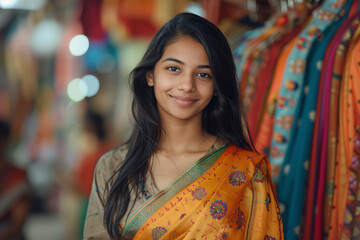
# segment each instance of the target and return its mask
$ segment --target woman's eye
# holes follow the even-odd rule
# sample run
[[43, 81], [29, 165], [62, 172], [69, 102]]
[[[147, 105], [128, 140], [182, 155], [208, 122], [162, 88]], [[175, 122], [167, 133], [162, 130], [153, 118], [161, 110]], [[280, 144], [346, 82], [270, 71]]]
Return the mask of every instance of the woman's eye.
[[166, 70], [169, 70], [173, 72], [180, 72], [180, 71], [177, 67], [171, 66], [166, 68], [168, 69]]
[[197, 76], [204, 78], [211, 78], [211, 76], [207, 73], [205, 73], [201, 72], [203, 73], [198, 73]]

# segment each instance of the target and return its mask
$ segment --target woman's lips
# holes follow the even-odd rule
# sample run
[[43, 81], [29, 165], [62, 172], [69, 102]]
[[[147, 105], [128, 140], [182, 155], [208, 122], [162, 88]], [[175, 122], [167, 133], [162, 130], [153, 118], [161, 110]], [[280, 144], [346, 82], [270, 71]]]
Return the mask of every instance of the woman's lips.
[[197, 101], [197, 99], [186, 97], [178, 96], [174, 96], [170, 95], [170, 96], [174, 101], [175, 102], [180, 105], [183, 106], [187, 106], [191, 105]]

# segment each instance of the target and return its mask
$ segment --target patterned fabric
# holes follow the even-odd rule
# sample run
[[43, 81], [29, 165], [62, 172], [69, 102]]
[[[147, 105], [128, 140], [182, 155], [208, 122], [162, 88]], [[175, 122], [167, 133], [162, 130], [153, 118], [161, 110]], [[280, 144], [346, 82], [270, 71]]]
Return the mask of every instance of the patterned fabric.
[[286, 12], [279, 16], [276, 16], [268, 22], [268, 24], [263, 27], [252, 30], [244, 34], [245, 40], [234, 50], [234, 57], [237, 69], [237, 73], [241, 84], [240, 89], [241, 95], [243, 95], [246, 87], [249, 83], [251, 89], [253, 84], [252, 79], [252, 75], [257, 74], [259, 64], [261, 64], [262, 60], [261, 52], [269, 48], [271, 44], [282, 38], [294, 28], [303, 24], [309, 14], [308, 7], [310, 5], [302, 4], [297, 4], [295, 7], [291, 8]]
[[[349, 38], [350, 30], [344, 36], [343, 32], [349, 25], [350, 20], [342, 26], [343, 30], [340, 29], [336, 35], [337, 43], [329, 43], [337, 29], [336, 23], [329, 29], [320, 41], [316, 41], [308, 65], [309, 66], [306, 75], [306, 79], [319, 79], [320, 75], [321, 65], [328, 66], [326, 62], [329, 56], [323, 57], [326, 49], [337, 49], [336, 56], [334, 64], [334, 68], [327, 68], [335, 70], [332, 76], [332, 93], [330, 102], [331, 104], [329, 122], [328, 152], [326, 161], [327, 165], [326, 174], [327, 178], [326, 197], [323, 202], [324, 206], [321, 206], [322, 202], [319, 198], [318, 206], [315, 208], [315, 204], [316, 194], [321, 191], [318, 190], [317, 170], [316, 168], [319, 157], [315, 155], [317, 151], [313, 151], [310, 162], [308, 182], [306, 198], [305, 218], [304, 222], [303, 239], [310, 239], [310, 236], [314, 236], [311, 230], [314, 230], [313, 220], [316, 208], [322, 213], [322, 207], [325, 215], [324, 220], [323, 227], [317, 226], [316, 229], [323, 230], [328, 229], [327, 221], [329, 220], [330, 212], [332, 208], [332, 187], [333, 181], [331, 181], [335, 165], [335, 154], [333, 145], [336, 143], [336, 139], [337, 115], [338, 109], [336, 99], [338, 89], [335, 84], [338, 82], [342, 72], [343, 60]], [[306, 96], [301, 122], [294, 146], [302, 149], [301, 153], [293, 154], [290, 158], [297, 162], [305, 163], [309, 157], [310, 153], [311, 141], [317, 142], [318, 127], [314, 126], [314, 116], [310, 119], [311, 113], [315, 113], [318, 95], [319, 82], [311, 80], [307, 85], [308, 93]], [[342, 38], [340, 46], [337, 42]], [[318, 220], [322, 214], [318, 212]], [[318, 120], [321, 114], [316, 114]], [[313, 137], [312, 132], [315, 133]]]
[[250, 41], [260, 36], [264, 30], [264, 28], [257, 28], [252, 30], [251, 30], [244, 33], [243, 36], [242, 40], [235, 49], [233, 54], [237, 72], [238, 79], [240, 80], [243, 72], [242, 72], [244, 67], [243, 67], [246, 61], [246, 57], [244, 55], [244, 51], [248, 45]]
[[[360, 85], [358, 80], [360, 76], [360, 59], [359, 55], [360, 47], [360, 28], [358, 27], [353, 38], [350, 43], [349, 52], [346, 61], [346, 67], [343, 81], [341, 87], [340, 123], [345, 123], [340, 127], [339, 142], [338, 149], [342, 155], [343, 164], [343, 168], [339, 170], [338, 179], [335, 179], [335, 184], [338, 184], [339, 194], [338, 204], [339, 208], [339, 214], [331, 219], [333, 224], [343, 224], [343, 229], [332, 229], [329, 233], [329, 239], [336, 239], [341, 237], [343, 239], [360, 239], [359, 233], [360, 225], [358, 221], [359, 217], [359, 213], [358, 209], [360, 196], [359, 191], [359, 143], [360, 95]], [[346, 198], [340, 196], [346, 196]]]
[[[356, 44], [352, 53], [352, 58], [350, 61], [350, 80], [352, 88], [350, 89], [352, 93], [352, 105], [354, 109], [354, 130], [352, 158], [349, 177], [349, 187], [347, 197], [348, 199], [349, 211], [354, 210], [352, 213], [351, 223], [349, 224], [349, 221], [345, 221], [344, 223], [352, 226], [352, 239], [360, 239], [360, 183], [360, 140], [360, 84], [358, 80], [360, 77], [360, 29], [358, 26], [357, 33], [357, 37], [354, 39]], [[352, 195], [357, 192], [355, 200], [354, 201]]]
[[[276, 64], [278, 58], [283, 49], [290, 40], [298, 34], [302, 27], [302, 26], [287, 31], [289, 32], [284, 36], [276, 41], [275, 43], [271, 44], [271, 48], [266, 48], [262, 50], [258, 57], [259, 66], [254, 68], [259, 69], [248, 80], [253, 82], [252, 87], [246, 89], [246, 91], [251, 93], [244, 96], [244, 102], [248, 109], [247, 115], [250, 134], [254, 140], [257, 135], [259, 122], [261, 122], [261, 117], [263, 112], [264, 106], [264, 100], [267, 99], [269, 87], [271, 85], [273, 78], [273, 70]], [[296, 87], [295, 85], [288, 87]]]
[[[171, 186], [166, 190], [157, 194], [136, 211], [133, 216], [124, 228], [123, 235], [125, 239], [255, 239], [283, 239], [282, 224], [278, 205], [272, 184], [269, 162], [265, 156], [243, 150], [232, 145], [223, 149], [220, 154], [214, 155], [216, 161], [208, 167], [205, 163], [213, 158], [204, 159], [203, 166], [198, 166], [190, 169]], [[203, 174], [194, 179], [193, 171], [198, 172], [199, 168], [204, 170]], [[186, 185], [183, 189], [181, 185]]]
[[[320, 238], [323, 234], [324, 228], [322, 230], [324, 214], [329, 214], [324, 211], [324, 197], [326, 181], [327, 167], [331, 170], [337, 163], [337, 161], [330, 162], [331, 158], [335, 158], [335, 151], [336, 153], [335, 142], [336, 138], [331, 138], [337, 134], [337, 122], [336, 122], [338, 114], [338, 104], [341, 75], [343, 71], [342, 70], [343, 55], [336, 55], [339, 49], [341, 53], [342, 46], [338, 47], [343, 37], [345, 32], [353, 21], [354, 16], [347, 19], [337, 33], [330, 45], [329, 55], [325, 57], [329, 62], [324, 64], [328, 66], [324, 72], [324, 83], [322, 89], [323, 91], [321, 103], [320, 118], [319, 126], [322, 126], [319, 130], [319, 136], [318, 140], [320, 145], [319, 158], [320, 162], [319, 167], [318, 190], [316, 206], [317, 211], [315, 213], [314, 237]], [[333, 118], [331, 126], [330, 124], [330, 111], [332, 110]], [[335, 203], [330, 211], [330, 212], [335, 211], [337, 207]], [[331, 185], [329, 186], [326, 190], [331, 190]], [[350, 36], [345, 36], [344, 39], [345, 40]], [[330, 166], [331, 163], [335, 165]], [[329, 156], [333, 153], [332, 157]]]
[[[320, 102], [316, 102], [320, 98], [318, 95], [319, 89], [322, 89], [323, 84], [322, 82], [321, 71], [326, 64], [324, 62], [329, 58], [325, 55], [331, 41], [339, 27], [343, 23], [339, 22], [331, 26], [324, 34], [321, 38], [314, 42], [313, 51], [309, 57], [309, 61], [305, 79], [312, 79], [307, 83], [305, 95], [306, 95], [301, 117], [299, 129], [298, 129], [294, 146], [303, 148], [300, 154], [293, 151], [290, 157], [294, 157], [293, 161], [303, 163], [304, 167], [309, 168], [308, 177], [308, 181], [309, 183], [307, 187], [306, 211], [304, 225], [304, 232], [303, 239], [310, 238], [313, 225], [313, 219], [315, 211], [314, 202], [316, 198], [317, 188], [317, 180], [318, 176], [316, 167], [317, 165], [317, 158], [315, 149], [310, 155], [311, 148], [316, 149], [316, 147], [311, 144], [317, 142], [317, 136], [320, 114], [316, 114], [317, 110], [320, 106]], [[314, 79], [319, 79], [319, 81], [315, 81]]]
[[[333, 201], [333, 194], [337, 192], [336, 186], [334, 184], [334, 177], [339, 169], [336, 167], [341, 159], [336, 159], [336, 147], [338, 127], [339, 105], [340, 87], [342, 78], [342, 74], [344, 71], [344, 64], [347, 47], [353, 34], [359, 25], [359, 12], [354, 16], [350, 16], [346, 21], [340, 32], [339, 30], [334, 40], [337, 42], [342, 38], [340, 44], [337, 48], [332, 50], [332, 54], [335, 55], [334, 66], [330, 68], [334, 70], [324, 79], [332, 82], [325, 85], [331, 86], [327, 90], [331, 96], [328, 107], [329, 111], [329, 115], [327, 119], [325, 115], [323, 117], [328, 123], [328, 128], [323, 130], [325, 133], [328, 132], [328, 137], [323, 139], [328, 145], [322, 144], [322, 153], [328, 153], [326, 154], [321, 154], [322, 165], [318, 168], [326, 170], [326, 179], [324, 172], [321, 180], [324, 181], [323, 185], [324, 193], [326, 198], [322, 199], [318, 197], [317, 208], [321, 208], [321, 210], [315, 214], [316, 220], [314, 228], [316, 236], [320, 236], [323, 235], [325, 240], [327, 237], [330, 229], [334, 227], [329, 224], [334, 211], [338, 211], [338, 205]], [[320, 229], [322, 225], [324, 226], [322, 232]], [[357, 6], [352, 5], [352, 9]], [[324, 168], [325, 162], [327, 166]], [[324, 219], [324, 223], [322, 223], [322, 219]], [[325, 185], [325, 178], [326, 180], [326, 187]], [[324, 125], [321, 122], [320, 125]]]
[[[282, 84], [279, 95], [279, 99], [283, 99], [276, 104], [275, 117], [276, 120], [286, 117], [294, 117], [294, 120], [298, 118], [297, 106], [301, 101], [301, 94], [304, 90], [304, 76], [306, 63], [306, 59], [314, 42], [318, 37], [320, 33], [324, 32], [331, 24], [337, 21], [340, 13], [344, 6], [344, 2], [338, 2], [341, 4], [334, 4], [338, 1], [331, 0], [323, 3], [320, 8], [316, 9], [313, 13], [313, 17], [311, 21], [297, 38], [297, 44], [290, 54], [286, 66]], [[269, 158], [272, 164], [282, 166], [285, 158], [286, 153], [294, 131], [293, 127], [289, 128], [285, 128], [275, 120], [274, 125], [274, 130], [271, 142], [271, 149], [277, 148], [282, 153], [275, 157], [269, 155]], [[288, 89], [286, 86], [285, 81], [291, 81], [297, 84], [297, 89]]]
[[[102, 239], [100, 240], [110, 239], [106, 229], [103, 223], [104, 207], [107, 195], [106, 187], [108, 180], [111, 187], [116, 176], [110, 182], [109, 180], [124, 160], [128, 151], [128, 145], [121, 145], [107, 152], [99, 159], [95, 168], [93, 180], [85, 222], [84, 233], [83, 239]], [[147, 201], [160, 192], [156, 187], [151, 176], [150, 171], [145, 183], [139, 183], [143, 193], [137, 198], [134, 192], [130, 192], [130, 201], [135, 202], [134, 207], [128, 209], [126, 216], [131, 215]], [[215, 151], [223, 147], [225, 143], [222, 139], [218, 138], [205, 155], [204, 159], [210, 155]], [[125, 226], [126, 222], [126, 218], [123, 218], [121, 222], [121, 226]], [[201, 192], [195, 194], [196, 198], [201, 198]]]
[[[302, 118], [299, 117], [304, 113], [302, 104], [306, 95], [310, 90], [308, 86], [305, 88], [307, 83], [305, 78], [306, 68], [306, 60], [308, 59], [310, 51], [316, 40], [335, 23], [339, 21], [340, 16], [340, 12], [344, 7], [344, 2], [337, 4], [331, 1], [327, 1], [318, 9], [313, 12], [313, 18], [297, 38], [296, 47], [293, 48], [287, 62], [278, 100], [275, 112], [275, 119], [271, 144], [271, 151], [275, 150], [280, 153], [276, 156], [269, 155], [270, 160], [274, 166], [279, 166], [281, 169], [280, 176], [277, 188], [280, 204], [284, 210], [282, 214], [284, 221], [284, 231], [286, 239], [299, 239], [300, 228], [305, 191], [305, 186], [307, 171], [309, 151], [298, 151], [299, 148], [293, 147], [311, 143], [311, 141], [307, 142], [300, 138], [294, 138], [299, 134], [306, 138], [309, 133], [311, 138], [312, 132], [306, 129], [300, 132], [298, 126], [303, 124], [303, 119], [314, 120], [315, 114], [310, 113]], [[294, 119], [290, 127], [285, 127], [280, 120], [284, 118]], [[298, 88], [287, 88], [287, 81], [295, 84]], [[345, 6], [349, 8], [350, 4]], [[307, 149], [311, 146], [310, 144]]]
[[[280, 88], [285, 66], [286, 61], [291, 50], [296, 42], [296, 38], [293, 38], [284, 48], [280, 56], [279, 57], [274, 71], [274, 75], [267, 99], [263, 118], [261, 124], [260, 124], [258, 133], [255, 139], [255, 148], [262, 153], [269, 155], [277, 156], [278, 153], [274, 147], [273, 152], [269, 152], [272, 133], [272, 129], [274, 120], [275, 108], [276, 101], [278, 96], [278, 92]], [[279, 174], [277, 170], [277, 166], [272, 166], [273, 176], [278, 176]]]

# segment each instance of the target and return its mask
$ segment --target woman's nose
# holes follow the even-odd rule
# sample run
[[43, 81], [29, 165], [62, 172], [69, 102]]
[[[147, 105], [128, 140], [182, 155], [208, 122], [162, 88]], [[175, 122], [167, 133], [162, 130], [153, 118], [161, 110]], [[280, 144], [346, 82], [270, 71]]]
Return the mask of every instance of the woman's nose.
[[184, 75], [180, 77], [180, 80], [178, 85], [178, 89], [186, 92], [190, 92], [194, 90], [195, 88], [195, 82], [194, 76], [193, 76], [190, 74], [184, 74]]

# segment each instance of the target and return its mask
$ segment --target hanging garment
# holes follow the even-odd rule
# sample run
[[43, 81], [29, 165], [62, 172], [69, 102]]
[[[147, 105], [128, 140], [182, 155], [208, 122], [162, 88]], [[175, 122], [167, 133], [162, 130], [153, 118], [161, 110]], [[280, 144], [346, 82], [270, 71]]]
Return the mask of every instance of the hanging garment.
[[250, 106], [246, 106], [249, 108], [247, 115], [247, 119], [251, 136], [252, 136], [254, 140], [258, 133], [259, 124], [261, 121], [261, 116], [263, 115], [265, 100], [267, 98], [272, 81], [273, 77], [273, 69], [274, 69], [279, 56], [286, 44], [299, 33], [303, 26], [300, 26], [293, 30], [292, 30], [283, 37], [273, 44], [271, 44], [271, 48], [266, 48], [258, 55], [261, 56], [261, 62], [258, 68], [258, 71], [254, 74], [255, 84], [250, 103], [249, 102]]
[[[360, 224], [358, 220], [359, 213], [357, 213], [358, 200], [360, 197], [359, 191], [360, 173], [360, 125], [360, 87], [358, 79], [360, 79], [360, 74], [359, 65], [360, 61], [359, 54], [360, 48], [359, 27], [360, 23], [358, 16], [352, 23], [351, 29], [358, 29], [357, 35], [354, 39], [355, 45], [353, 49], [349, 49], [350, 58], [349, 75], [350, 84], [349, 93], [352, 100], [350, 104], [354, 107], [354, 128], [353, 147], [351, 163], [349, 167], [348, 180], [348, 186], [346, 204], [346, 208], [344, 218], [344, 222], [341, 237], [344, 239], [358, 239], [360, 236]], [[350, 33], [348, 38], [352, 37]]]
[[[278, 95], [285, 68], [285, 64], [290, 53], [296, 42], [296, 38], [293, 38], [284, 48], [281, 54], [278, 59], [274, 72], [274, 75], [271, 86], [266, 103], [264, 114], [259, 128], [258, 134], [255, 139], [255, 147], [259, 152], [264, 153], [268, 155], [272, 155], [276, 156], [278, 153], [275, 148], [271, 153], [270, 150], [270, 145], [272, 133], [272, 128], [274, 120], [274, 114], [276, 102], [278, 98]], [[279, 175], [278, 168], [277, 166], [273, 166], [272, 169], [273, 175], [273, 179], [277, 179]]]
[[[316, 194], [318, 191], [317, 173], [315, 178], [317, 159], [320, 157], [315, 157], [316, 153], [314, 146], [313, 156], [310, 161], [309, 173], [307, 189], [305, 211], [304, 231], [303, 239], [310, 239], [310, 236], [315, 236], [312, 232], [314, 220], [315, 209], [322, 208], [318, 211], [325, 213], [324, 222], [321, 224], [325, 227], [316, 226], [321, 229], [326, 229], [326, 223], [329, 217], [332, 206], [332, 193], [330, 184], [333, 184], [333, 175], [335, 164], [336, 130], [337, 126], [338, 104], [336, 103], [337, 89], [335, 85], [340, 79], [342, 73], [344, 53], [348, 42], [348, 34], [343, 32], [349, 27], [350, 21], [347, 21], [337, 33], [337, 42], [332, 44], [326, 44], [332, 37], [337, 27], [334, 27], [327, 32], [321, 41], [318, 40], [314, 48], [314, 53], [311, 58], [316, 60], [312, 63], [310, 59], [309, 68], [310, 75], [309, 79], [318, 79], [320, 74], [320, 69], [315, 69], [314, 65], [321, 66], [319, 65], [327, 66], [325, 60], [329, 58], [327, 56], [318, 60], [319, 53], [324, 51], [326, 48], [333, 49], [337, 49], [334, 65], [334, 72], [331, 85], [332, 100], [329, 100], [331, 104], [329, 122], [329, 130], [333, 128], [333, 131], [329, 131], [327, 143], [328, 142], [327, 166], [326, 171], [327, 183], [323, 206], [314, 207]], [[314, 125], [306, 125], [307, 131], [317, 133], [319, 128], [315, 126], [315, 131], [313, 131]], [[306, 98], [307, 101], [316, 96], [316, 92], [309, 92]], [[317, 134], [314, 134], [313, 141], [317, 143]], [[305, 103], [304, 112], [305, 110], [305, 115], [309, 113]], [[316, 101], [315, 98], [312, 102], [312, 106], [316, 107]], [[313, 89], [311, 83], [315, 83], [311, 81], [309, 85], [310, 89]], [[308, 141], [311, 142], [311, 136], [309, 136]], [[316, 114], [319, 120], [320, 115], [322, 114]], [[320, 122], [316, 121], [316, 126]], [[298, 132], [302, 133], [303, 129]], [[309, 154], [305, 157], [308, 159]], [[321, 62], [314, 63], [319, 60]], [[338, 44], [341, 39], [340, 45]], [[317, 92], [318, 87], [316, 87]]]
[[[260, 36], [264, 30], [263, 26], [258, 28], [254, 29], [244, 33], [242, 37], [239, 41], [238, 45], [235, 49], [233, 54], [234, 56], [234, 60], [236, 67], [238, 79], [238, 85], [240, 85], [240, 81], [242, 74], [244, 62], [246, 61], [246, 57], [244, 57], [244, 51], [248, 45], [250, 41]], [[242, 94], [242, 92], [239, 93]]]
[[353, 100], [353, 75], [350, 75], [350, 66], [354, 64], [351, 62], [353, 54], [356, 45], [358, 45], [359, 39], [360, 29], [358, 28], [355, 33], [353, 38], [350, 43], [346, 58], [343, 80], [341, 83], [339, 118], [339, 126], [337, 152], [337, 156], [338, 162], [335, 175], [334, 186], [334, 195], [333, 204], [337, 209], [332, 213], [329, 232], [329, 239], [338, 239], [341, 237], [343, 229], [344, 217], [346, 213], [346, 206], [348, 195], [348, 190], [350, 174], [349, 170], [352, 166], [354, 140], [356, 117], [355, 119], [354, 108], [357, 104], [354, 105]]
[[[278, 195], [281, 199], [281, 205], [284, 212], [282, 212], [283, 216], [288, 220], [286, 229], [293, 234], [291, 239], [296, 239], [299, 237], [303, 203], [306, 199], [305, 196], [305, 186], [311, 148], [311, 142], [313, 135], [312, 129], [314, 124], [316, 109], [319, 83], [321, 66], [324, 54], [328, 43], [335, 33], [337, 28], [334, 27], [334, 31], [325, 34], [319, 44], [314, 44], [315, 57], [313, 54], [309, 55], [309, 67], [311, 70], [307, 71], [305, 80], [310, 80], [308, 81], [303, 81], [305, 86], [302, 94], [305, 94], [302, 108], [300, 117], [295, 117], [287, 116], [291, 118], [293, 123], [290, 128], [292, 128], [294, 124], [299, 124], [298, 128], [291, 143], [291, 147], [285, 156], [283, 165], [278, 167], [281, 169], [278, 184]], [[312, 76], [318, 72], [318, 77]], [[300, 152], [296, 149], [303, 149]], [[317, 186], [314, 182], [312, 186]], [[321, 48], [317, 47], [325, 46]]]
[[[323, 72], [324, 82], [322, 89], [323, 93], [319, 96], [322, 96], [321, 103], [321, 108], [318, 112], [320, 116], [319, 129], [319, 133], [320, 138], [318, 138], [319, 142], [319, 157], [317, 158], [319, 162], [318, 172], [319, 174], [318, 178], [317, 197], [315, 208], [317, 210], [315, 213], [314, 239], [320, 239], [323, 234], [323, 229], [324, 199], [326, 181], [327, 167], [329, 165], [328, 146], [329, 139], [328, 136], [330, 130], [329, 125], [329, 113], [330, 109], [338, 109], [338, 92], [340, 84], [341, 74], [333, 65], [338, 64], [339, 59], [335, 58], [338, 47], [345, 33], [345, 32], [353, 21], [355, 16], [348, 16], [329, 45], [329, 49], [325, 58], [328, 62], [324, 62], [326, 67]], [[337, 90], [332, 89], [337, 87]], [[354, 4], [350, 7], [353, 8]], [[356, 4], [356, 1], [352, 2]]]
[[[298, 37], [297, 47], [293, 49], [288, 59], [282, 86], [280, 90], [279, 98], [283, 99], [283, 104], [277, 104], [275, 112], [275, 118], [279, 119], [285, 116], [287, 117], [294, 116], [296, 112], [297, 106], [301, 99], [301, 94], [304, 88], [303, 83], [306, 63], [306, 59], [308, 55], [313, 42], [319, 35], [311, 33], [316, 32], [324, 32], [332, 23], [337, 21], [337, 18], [344, 6], [333, 5], [334, 1], [330, 0], [323, 3], [321, 7], [313, 12], [314, 16], [312, 20], [304, 30]], [[286, 151], [289, 145], [292, 129], [288, 128], [284, 129], [282, 125], [275, 122], [274, 125], [274, 130], [271, 144], [271, 148], [277, 148], [284, 153], [284, 156], [275, 158], [270, 156], [271, 163], [275, 165], [282, 165], [285, 157]], [[298, 89], [287, 89], [285, 82], [289, 80], [298, 85]]]
[[[353, 39], [356, 44], [352, 52], [352, 57], [350, 61], [350, 66], [349, 75], [352, 88], [351, 90], [352, 100], [352, 104], [354, 108], [354, 124], [355, 122], [354, 130], [352, 159], [351, 164], [349, 176], [349, 187], [347, 197], [348, 210], [345, 215], [344, 220], [343, 236], [345, 234], [352, 237], [352, 239], [360, 239], [360, 213], [359, 209], [360, 201], [360, 85], [358, 80], [360, 79], [360, 68], [359, 70], [360, 62], [360, 29], [358, 26], [356, 37]], [[351, 217], [347, 216], [352, 213]], [[350, 233], [346, 233], [347, 230]]]
[[277, 16], [259, 31], [253, 31], [259, 35], [249, 40], [236, 49], [236, 53], [239, 53], [241, 47], [243, 51], [242, 54], [235, 54], [236, 63], [240, 80], [240, 93], [244, 105], [248, 112], [247, 114], [250, 132], [253, 140], [256, 140], [258, 127], [265, 104], [266, 95], [268, 87], [272, 79], [272, 75], [269, 71], [273, 71], [276, 61], [282, 50], [288, 41], [299, 32], [304, 25], [311, 9], [308, 5], [298, 4], [287, 12]]
[[[306, 68], [306, 60], [309, 55], [313, 43], [318, 37], [321, 32], [325, 32], [332, 24], [338, 22], [338, 18], [335, 18], [345, 6], [341, 5], [335, 5], [330, 2], [325, 2], [321, 7], [313, 12], [313, 18], [301, 34], [297, 37], [297, 44], [290, 54], [285, 71], [279, 97], [282, 101], [277, 104], [275, 112], [275, 120], [271, 145], [271, 149], [276, 148], [284, 156], [275, 158], [270, 155], [273, 165], [282, 167], [281, 173], [278, 186], [278, 195], [284, 208], [284, 228], [286, 239], [297, 239], [300, 231], [300, 227], [304, 197], [304, 190], [306, 177], [306, 170], [304, 167], [304, 162], [294, 160], [293, 156], [302, 154], [302, 152], [295, 152], [295, 148], [289, 148], [294, 142], [294, 136], [296, 136], [298, 121], [301, 111], [301, 105], [304, 96], [302, 95], [305, 83], [304, 76]], [[285, 128], [279, 124], [278, 120], [285, 117], [294, 119], [291, 127]], [[297, 85], [296, 89], [287, 87], [290, 85]], [[288, 152], [289, 149], [293, 149], [295, 153]], [[298, 190], [293, 190], [295, 186]], [[348, 3], [347, 8], [351, 5]]]

